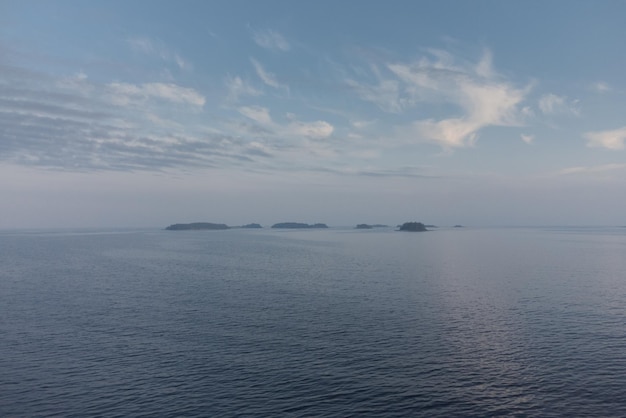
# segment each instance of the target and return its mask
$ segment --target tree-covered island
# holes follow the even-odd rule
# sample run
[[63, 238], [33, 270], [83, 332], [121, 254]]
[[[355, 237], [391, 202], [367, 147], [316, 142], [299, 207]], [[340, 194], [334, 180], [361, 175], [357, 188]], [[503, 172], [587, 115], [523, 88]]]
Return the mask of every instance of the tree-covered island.
[[261, 229], [263, 228], [260, 224], [256, 223], [252, 223], [244, 225], [243, 225], [239, 228], [250, 229]]
[[194, 222], [196, 223], [178, 224], [173, 224], [165, 228], [167, 230], [172, 230], [176, 231], [185, 230], [225, 230], [231, 228], [225, 224], [221, 224], [204, 222]]
[[320, 223], [310, 224], [295, 222], [282, 222], [284, 223], [278, 223], [274, 224], [271, 228], [280, 229], [319, 229], [328, 228], [327, 224]]
[[424, 224], [420, 222], [406, 222], [400, 226], [399, 231], [417, 232], [421, 232], [428, 231]]

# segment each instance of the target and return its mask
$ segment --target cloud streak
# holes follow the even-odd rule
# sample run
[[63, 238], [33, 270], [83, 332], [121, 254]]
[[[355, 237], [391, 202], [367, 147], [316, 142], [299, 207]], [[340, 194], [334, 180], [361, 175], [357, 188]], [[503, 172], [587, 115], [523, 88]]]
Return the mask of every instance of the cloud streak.
[[203, 95], [193, 89], [179, 86], [172, 83], [151, 83], [135, 84], [114, 82], [107, 85], [111, 100], [116, 104], [123, 106], [133, 103], [142, 102], [149, 99], [156, 99], [165, 100], [174, 103], [180, 103], [198, 107], [204, 106], [206, 100]]
[[602, 173], [619, 170], [622, 170], [626, 168], [626, 164], [604, 164], [606, 165], [592, 166], [582, 166], [570, 167], [562, 170], [558, 173], [562, 175], [581, 174], [591, 174]]
[[263, 92], [253, 86], [247, 81], [238, 76], [233, 77], [228, 75], [225, 80], [225, 83], [227, 91], [227, 101], [233, 103], [238, 102], [240, 98], [248, 96], [257, 97], [263, 95]]
[[626, 127], [622, 127], [617, 129], [610, 130], [586, 132], [584, 136], [588, 141], [586, 146], [594, 148], [605, 148], [611, 150], [622, 150], [625, 148], [626, 136]]
[[290, 122], [283, 124], [276, 123], [271, 117], [269, 109], [261, 106], [244, 106], [237, 109], [241, 114], [259, 124], [264, 128], [269, 129], [265, 132], [274, 132], [277, 136], [296, 138], [302, 137], [312, 139], [324, 139], [330, 137], [334, 131], [334, 126], [325, 121], [303, 122], [293, 118]]
[[[236, 111], [239, 118], [208, 117], [204, 109], [206, 98], [197, 90], [172, 83], [136, 83], [114, 82], [102, 84], [90, 81], [86, 74], [57, 78], [13, 67], [6, 72], [10, 77], [0, 77], [0, 162], [72, 171], [139, 171], [186, 170], [194, 168], [234, 168], [246, 171], [263, 169], [275, 171], [291, 170], [305, 164], [320, 167], [333, 165], [325, 159], [337, 155], [330, 141], [335, 127], [324, 120], [303, 121], [291, 114], [274, 121], [267, 107], [255, 105], [222, 108], [221, 113]], [[237, 96], [261, 94], [238, 78], [230, 78]]]
[[141, 53], [145, 55], [157, 57], [166, 62], [175, 64], [180, 70], [189, 70], [193, 69], [193, 65], [188, 61], [184, 59], [176, 52], [165, 46], [162, 42], [150, 39], [146, 37], [134, 37], [128, 39], [127, 42], [133, 51]]
[[177, 120], [177, 113], [184, 118], [196, 117], [205, 103], [204, 96], [192, 89], [169, 83], [116, 83], [102, 84], [90, 83], [86, 76], [73, 77], [82, 84], [67, 83], [67, 78], [55, 79], [48, 76], [14, 67], [0, 84], [0, 162], [73, 171], [114, 170], [121, 171], [183, 169], [195, 167], [229, 167], [255, 164], [259, 158], [271, 158], [271, 151], [258, 141], [254, 143], [214, 130], [207, 133]]
[[251, 57], [251, 63], [252, 63], [259, 78], [267, 85], [276, 89], [284, 88], [284, 89], [288, 90], [287, 86], [284, 85], [278, 82], [275, 75], [273, 73], [267, 72], [264, 68], [258, 61]]

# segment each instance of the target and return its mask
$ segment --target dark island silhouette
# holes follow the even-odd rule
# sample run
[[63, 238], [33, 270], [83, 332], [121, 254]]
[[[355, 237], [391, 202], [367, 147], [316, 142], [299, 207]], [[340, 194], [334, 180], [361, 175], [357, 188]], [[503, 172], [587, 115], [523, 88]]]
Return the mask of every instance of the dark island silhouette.
[[399, 231], [417, 232], [421, 232], [428, 231], [424, 224], [420, 222], [406, 222], [400, 226]]
[[383, 224], [358, 224], [356, 227], [356, 229], [365, 229], [382, 228], [386, 228], [390, 226]]
[[242, 226], [239, 228], [250, 229], [259, 229], [263, 228], [260, 224], [256, 223], [251, 223]]
[[294, 222], [282, 222], [284, 223], [278, 223], [274, 224], [271, 228], [280, 229], [319, 229], [328, 228], [327, 224], [320, 223], [310, 224]]
[[[246, 224], [238, 227], [231, 227], [225, 224], [205, 222], [194, 222], [192, 223], [177, 223], [166, 227], [165, 230], [179, 231], [190, 230], [225, 230], [234, 228], [253, 229], [260, 229], [264, 227], [257, 223]], [[283, 222], [272, 225], [271, 228], [278, 229], [325, 229], [329, 227], [325, 224], [321, 223], [310, 224], [297, 222]], [[417, 232], [428, 231], [425, 224], [419, 222], [407, 222], [398, 226], [400, 231]], [[357, 224], [355, 229], [369, 229], [387, 227], [387, 225], [377, 224], [372, 225], [368, 224]], [[462, 228], [462, 225], [455, 225], [456, 228]], [[433, 224], [428, 226], [436, 228]]]
[[178, 224], [174, 224], [169, 226], [164, 229], [169, 230], [173, 230], [177, 231], [182, 230], [223, 230], [230, 229], [230, 227], [224, 224], [220, 224], [204, 222], [194, 222], [196, 223]]

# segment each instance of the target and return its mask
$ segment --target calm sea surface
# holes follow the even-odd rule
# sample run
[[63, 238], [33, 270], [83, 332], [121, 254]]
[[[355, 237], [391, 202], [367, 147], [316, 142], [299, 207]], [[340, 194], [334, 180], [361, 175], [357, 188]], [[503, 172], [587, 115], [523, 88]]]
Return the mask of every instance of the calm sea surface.
[[626, 228], [464, 229], [439, 229], [428, 233], [402, 233], [387, 229], [364, 230], [334, 229], [326, 230], [130, 231], [0, 232], [0, 416], [288, 416], [626, 416]]

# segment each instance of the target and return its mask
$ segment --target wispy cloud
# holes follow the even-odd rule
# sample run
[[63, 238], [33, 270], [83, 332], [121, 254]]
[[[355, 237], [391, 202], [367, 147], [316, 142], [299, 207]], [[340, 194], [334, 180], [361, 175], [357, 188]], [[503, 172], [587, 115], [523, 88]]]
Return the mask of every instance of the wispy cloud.
[[253, 58], [250, 58], [251, 62], [252, 63], [259, 78], [267, 85], [274, 88], [278, 89], [283, 88], [288, 90], [288, 87], [278, 82], [275, 75], [273, 73], [266, 71], [264, 67], [258, 61]]
[[371, 85], [360, 83], [352, 79], [348, 79], [344, 82], [351, 88], [352, 88], [361, 99], [375, 104], [383, 111], [391, 113], [399, 113], [405, 109], [410, 103], [407, 99], [401, 97], [400, 86], [398, 80], [384, 79], [379, 79], [377, 84]]
[[534, 135], [526, 134], [520, 134], [522, 141], [528, 144], [532, 144], [535, 138], [535, 136]]
[[293, 137], [297, 138], [302, 137], [312, 139], [325, 139], [332, 135], [334, 128], [330, 123], [321, 120], [310, 122], [303, 122], [296, 119], [294, 115], [290, 115], [289, 122], [281, 124], [276, 122], [271, 118], [269, 109], [261, 106], [245, 106], [237, 108], [241, 114], [259, 124], [266, 129], [269, 128], [273, 132], [280, 136]]
[[479, 131], [487, 126], [522, 126], [531, 110], [527, 107], [520, 108], [531, 86], [518, 88], [494, 70], [492, 52], [486, 49], [477, 63], [460, 59], [445, 51], [432, 49], [423, 56], [411, 62], [395, 62], [384, 64], [370, 65], [370, 72], [376, 81], [370, 84], [357, 81], [351, 77], [346, 77], [345, 82], [362, 100], [376, 104], [382, 111], [400, 114], [406, 114], [417, 105], [433, 104], [439, 107], [443, 104], [451, 105], [456, 109], [454, 116], [443, 118], [431, 118], [417, 119], [407, 125], [396, 128], [396, 133], [407, 141], [416, 142], [433, 142], [447, 149], [473, 145], [477, 139]]
[[[243, 165], [258, 164], [257, 160], [269, 157], [271, 150], [265, 147], [261, 141], [246, 141], [213, 128], [203, 133], [199, 109], [204, 105], [204, 96], [195, 90], [167, 83], [144, 83], [140, 84], [120, 83], [101, 84], [90, 81], [84, 74], [56, 79], [51, 76], [14, 67], [6, 71], [0, 64], [0, 130], [2, 134], [0, 162], [74, 171], [112, 170], [117, 171], [184, 169], [194, 167], [232, 167]], [[189, 117], [201, 123], [188, 124]]]
[[291, 46], [284, 36], [277, 32], [272, 30], [267, 29], [265, 30], [259, 30], [253, 31], [253, 39], [256, 44], [266, 49], [285, 52], [290, 50]]
[[273, 124], [272, 120], [269, 113], [269, 109], [259, 106], [245, 106], [237, 108], [241, 114], [254, 121], [262, 125], [268, 126]]
[[172, 83], [153, 83], [135, 84], [114, 82], [107, 85], [110, 94], [110, 98], [115, 104], [123, 106], [136, 103], [140, 103], [148, 99], [159, 99], [177, 103], [182, 103], [194, 106], [201, 107], [205, 104], [205, 97], [193, 89], [179, 86]]
[[622, 170], [626, 168], [626, 164], [619, 164], [615, 163], [613, 164], [609, 164], [593, 166], [579, 166], [566, 168], [558, 172], [562, 175], [579, 174], [586, 174], [603, 173], [618, 170]]
[[257, 89], [253, 86], [247, 81], [238, 76], [233, 77], [228, 75], [225, 80], [225, 84], [228, 92], [227, 96], [227, 100], [233, 103], [238, 101], [241, 97], [250, 96], [256, 97], [262, 95], [263, 93], [261, 90]]
[[543, 114], [547, 115], [562, 114], [568, 114], [576, 116], [580, 116], [580, 110], [578, 104], [578, 100], [570, 100], [565, 96], [560, 96], [550, 93], [542, 96], [539, 100], [538, 105]]
[[474, 144], [481, 129], [490, 126], [519, 126], [523, 124], [525, 113], [518, 108], [528, 92], [528, 88], [518, 88], [500, 76], [493, 70], [491, 53], [487, 50], [478, 63], [459, 62], [451, 55], [444, 51], [433, 50], [430, 57], [426, 56], [410, 64], [400, 63], [390, 64], [386, 67], [402, 81], [405, 94], [410, 98], [410, 102], [440, 102], [454, 104], [460, 111], [458, 116], [442, 119], [427, 119], [417, 120], [402, 130], [406, 136], [436, 143], [445, 148], [463, 147]]
[[583, 135], [588, 141], [586, 146], [605, 148], [612, 150], [621, 150], [625, 148], [626, 136], [626, 127], [611, 130], [587, 132]]
[[150, 39], [146, 37], [135, 37], [127, 39], [127, 41], [132, 50], [143, 54], [157, 57], [166, 62], [175, 64], [180, 70], [189, 70], [193, 69], [193, 65], [187, 60], [183, 58], [176, 52], [172, 50], [159, 41]]
[[311, 138], [316, 139], [322, 139], [327, 138], [334, 132], [334, 127], [329, 123], [325, 121], [303, 122], [298, 121], [294, 121], [287, 125], [286, 129], [290, 134], [298, 136], [302, 136]]

